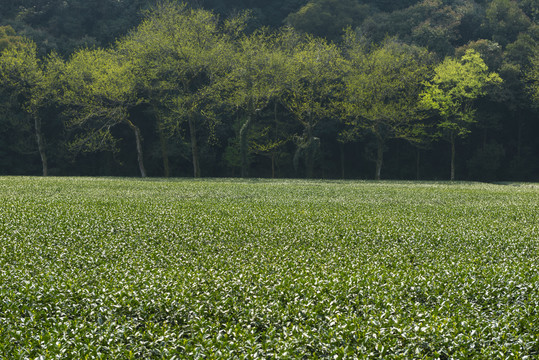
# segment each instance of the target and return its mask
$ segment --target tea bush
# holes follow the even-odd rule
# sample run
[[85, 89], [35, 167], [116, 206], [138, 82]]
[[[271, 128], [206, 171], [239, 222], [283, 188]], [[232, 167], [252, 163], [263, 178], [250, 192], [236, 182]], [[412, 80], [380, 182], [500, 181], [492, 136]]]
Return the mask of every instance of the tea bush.
[[283, 358], [434, 359], [532, 359], [539, 358], [539, 184], [492, 185], [475, 183], [442, 183], [262, 180], [164, 180], [2, 177], [0, 183], [0, 359], [82, 359]]

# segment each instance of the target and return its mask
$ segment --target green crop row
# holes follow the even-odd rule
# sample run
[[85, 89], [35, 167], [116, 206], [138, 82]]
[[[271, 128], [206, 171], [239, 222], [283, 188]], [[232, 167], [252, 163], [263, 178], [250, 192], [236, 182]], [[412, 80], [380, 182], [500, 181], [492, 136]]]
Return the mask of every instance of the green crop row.
[[443, 183], [235, 180], [163, 180], [0, 177], [0, 359], [177, 359], [188, 358], [345, 359], [539, 359], [539, 185], [521, 183], [517, 186], [468, 183]]

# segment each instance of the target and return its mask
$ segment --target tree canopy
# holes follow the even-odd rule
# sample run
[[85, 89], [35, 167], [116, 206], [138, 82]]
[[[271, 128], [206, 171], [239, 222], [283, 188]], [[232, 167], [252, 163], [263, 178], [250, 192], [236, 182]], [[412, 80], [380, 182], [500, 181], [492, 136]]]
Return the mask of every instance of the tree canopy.
[[429, 74], [429, 54], [424, 48], [406, 45], [392, 39], [387, 39], [382, 45], [369, 50], [365, 49], [360, 42], [352, 34], [349, 40], [350, 44], [347, 50], [350, 61], [349, 71], [345, 79], [346, 88], [342, 106], [345, 112], [347, 128], [344, 133], [346, 140], [353, 140], [366, 135], [373, 136], [376, 147], [375, 163], [376, 161], [375, 179], [380, 179], [385, 144], [389, 139], [400, 138], [415, 142], [423, 126], [419, 112], [418, 100], [423, 84]]
[[475, 111], [472, 101], [486, 94], [486, 86], [503, 82], [497, 73], [489, 73], [488, 68], [478, 53], [470, 49], [459, 59], [447, 58], [434, 69], [435, 74], [431, 81], [427, 83], [425, 91], [421, 93], [421, 103], [428, 109], [432, 109], [438, 113], [442, 120], [437, 125], [441, 134], [448, 139], [452, 146], [451, 167], [451, 180], [455, 180], [455, 144], [456, 138], [467, 136], [470, 132], [471, 124], [475, 123]]

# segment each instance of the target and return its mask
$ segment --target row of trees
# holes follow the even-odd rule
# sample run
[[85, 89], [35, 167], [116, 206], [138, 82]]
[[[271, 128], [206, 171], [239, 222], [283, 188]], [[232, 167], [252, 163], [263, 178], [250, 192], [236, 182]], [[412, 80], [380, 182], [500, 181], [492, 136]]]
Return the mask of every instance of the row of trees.
[[[135, 154], [140, 176], [147, 176], [146, 163], [151, 159], [154, 169], [161, 169], [164, 176], [169, 176], [174, 158], [190, 156], [194, 177], [202, 176], [202, 163], [224, 163], [228, 169], [241, 169], [241, 176], [249, 176], [253, 165], [268, 157], [272, 176], [283, 163], [292, 163], [296, 173], [286, 172], [286, 176], [302, 174], [310, 178], [318, 174], [328, 144], [341, 153], [341, 172], [345, 169], [346, 144], [361, 143], [375, 164], [375, 178], [381, 178], [387, 144], [398, 139], [417, 152], [417, 170], [422, 150], [436, 146], [439, 139], [447, 140], [450, 149], [447, 168], [452, 180], [456, 177], [456, 143], [478, 128], [488, 129], [490, 124], [476, 113], [498, 102], [500, 97], [507, 96], [507, 80], [488, 70], [490, 42], [473, 42], [460, 49], [460, 54], [444, 59], [426, 48], [388, 37], [377, 45], [365, 37], [362, 30], [348, 30], [339, 45], [322, 38], [301, 34], [291, 29], [245, 31], [249, 23], [246, 15], [238, 15], [222, 21], [212, 12], [183, 5], [164, 4], [155, 8], [135, 30], [110, 47], [78, 50], [66, 60], [53, 53], [39, 61], [37, 46], [4, 27], [4, 49], [0, 58], [0, 76], [4, 113], [12, 114], [5, 138], [11, 152], [24, 152], [25, 143], [15, 136], [27, 134], [31, 125], [45, 176], [49, 173], [48, 154], [53, 151], [56, 163], [72, 158], [91, 160], [96, 152], [107, 151], [115, 155], [125, 151]], [[537, 103], [537, 51], [526, 54], [527, 65], [517, 69], [521, 94], [531, 103]], [[123, 138], [132, 139], [130, 152]], [[324, 174], [330, 178], [344, 174]]]

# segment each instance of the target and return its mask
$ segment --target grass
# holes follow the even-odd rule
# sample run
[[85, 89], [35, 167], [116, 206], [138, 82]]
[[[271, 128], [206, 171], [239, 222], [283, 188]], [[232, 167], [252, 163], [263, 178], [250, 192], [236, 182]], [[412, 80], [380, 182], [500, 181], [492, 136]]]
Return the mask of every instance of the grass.
[[0, 359], [81, 359], [282, 358], [485, 359], [538, 359], [539, 355], [539, 184], [492, 185], [473, 183], [358, 182], [351, 181], [171, 180], [1, 177], [0, 182]]

